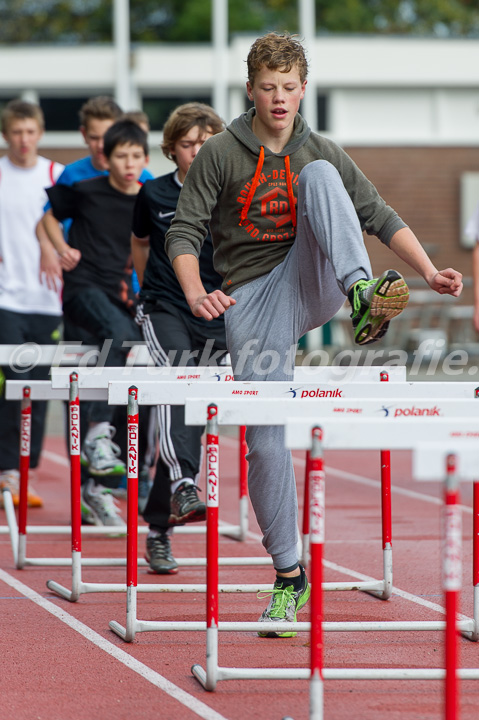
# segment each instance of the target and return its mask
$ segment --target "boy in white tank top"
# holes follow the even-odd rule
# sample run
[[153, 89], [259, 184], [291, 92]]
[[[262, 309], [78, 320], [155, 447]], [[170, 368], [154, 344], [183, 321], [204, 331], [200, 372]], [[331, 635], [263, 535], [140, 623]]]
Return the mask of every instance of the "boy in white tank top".
[[[40, 246], [34, 231], [47, 199], [45, 189], [55, 183], [64, 166], [38, 155], [37, 148], [44, 129], [43, 113], [38, 105], [20, 100], [12, 100], [5, 108], [1, 117], [1, 132], [8, 146], [6, 155], [0, 158], [0, 344], [21, 345], [25, 343], [50, 344], [55, 341], [62, 314], [60, 294], [60, 286], [51, 289], [42, 280], [40, 270]], [[19, 403], [5, 400], [3, 387], [0, 393], [0, 487], [11, 489], [14, 504], [18, 504], [19, 456]], [[46, 403], [34, 403], [32, 415], [31, 469], [36, 468], [40, 455], [45, 425]], [[49, 367], [35, 367], [19, 376], [13, 361], [1, 367], [4, 379], [47, 379]], [[30, 485], [28, 498], [29, 506], [38, 507], [44, 503]], [[0, 493], [0, 506], [4, 503]]]

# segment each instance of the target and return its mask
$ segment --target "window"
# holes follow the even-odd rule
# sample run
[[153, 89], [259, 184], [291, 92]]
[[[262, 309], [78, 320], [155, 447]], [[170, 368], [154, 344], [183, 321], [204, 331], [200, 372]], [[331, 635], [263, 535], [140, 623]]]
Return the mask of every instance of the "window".
[[45, 127], [47, 131], [77, 131], [79, 127], [79, 118], [78, 114], [81, 107], [88, 99], [88, 95], [84, 97], [40, 97], [40, 104], [45, 116]]
[[151, 131], [161, 131], [168, 117], [173, 110], [180, 105], [190, 102], [199, 102], [211, 105], [212, 100], [211, 96], [200, 96], [192, 94], [190, 95], [171, 97], [143, 97], [143, 111], [149, 116]]

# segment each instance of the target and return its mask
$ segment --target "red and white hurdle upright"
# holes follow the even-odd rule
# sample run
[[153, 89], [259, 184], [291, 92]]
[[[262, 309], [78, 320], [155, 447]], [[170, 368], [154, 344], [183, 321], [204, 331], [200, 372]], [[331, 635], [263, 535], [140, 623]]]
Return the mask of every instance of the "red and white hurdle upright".
[[456, 456], [452, 454], [447, 457], [447, 467], [444, 492], [443, 523], [442, 576], [442, 582], [445, 601], [446, 614], [445, 647], [445, 720], [457, 720], [459, 714], [458, 670], [459, 662], [459, 646], [458, 641], [457, 618], [459, 610], [459, 600], [462, 582], [462, 513], [459, 504], [459, 478], [456, 468]]
[[310, 492], [310, 501], [307, 511], [311, 519], [311, 594], [310, 598], [311, 610], [310, 655], [311, 676], [310, 681], [310, 697], [311, 717], [319, 719], [323, 717], [324, 697], [323, 668], [323, 549], [325, 538], [325, 476], [323, 464], [322, 439], [322, 429], [317, 427], [312, 430], [312, 445], [310, 453], [311, 462], [309, 474]]

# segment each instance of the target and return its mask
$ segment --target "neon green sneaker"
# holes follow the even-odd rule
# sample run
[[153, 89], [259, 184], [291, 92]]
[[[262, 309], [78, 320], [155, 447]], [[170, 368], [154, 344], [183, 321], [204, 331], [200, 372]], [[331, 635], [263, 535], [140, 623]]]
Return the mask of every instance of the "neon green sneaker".
[[389, 326], [389, 321], [401, 313], [405, 308], [409, 299], [409, 290], [403, 277], [394, 270], [387, 270], [378, 278], [369, 281], [360, 279], [353, 287], [352, 310], [351, 316], [354, 332], [354, 338], [356, 343], [361, 345], [375, 342], [384, 336]]
[[[301, 590], [295, 591], [293, 585], [289, 585], [283, 586], [283, 582], [276, 580], [272, 591], [258, 593], [258, 599], [262, 599], [270, 595], [272, 596], [267, 607], [260, 617], [258, 622], [295, 622], [297, 613], [306, 603], [310, 596], [310, 587], [304, 569], [300, 566], [302, 581]], [[267, 638], [289, 638], [297, 636], [297, 632], [289, 630], [282, 632], [269, 631], [266, 629], [263, 631], [259, 631], [257, 636]]]

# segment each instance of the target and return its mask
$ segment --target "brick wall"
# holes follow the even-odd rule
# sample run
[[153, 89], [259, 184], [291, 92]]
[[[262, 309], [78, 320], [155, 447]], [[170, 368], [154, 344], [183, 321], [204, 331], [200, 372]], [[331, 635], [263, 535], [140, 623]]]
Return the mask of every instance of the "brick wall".
[[[465, 277], [471, 277], [471, 251], [460, 246], [459, 238], [460, 202], [460, 178], [463, 172], [479, 172], [479, 147], [429, 147], [383, 147], [367, 148], [347, 147], [346, 150], [366, 175], [376, 186], [382, 196], [414, 231], [439, 269], [451, 266], [463, 273]], [[410, 277], [413, 272], [374, 237], [366, 236], [366, 244], [376, 273], [392, 265]], [[473, 297], [469, 287], [464, 293], [461, 302], [470, 303]]]

